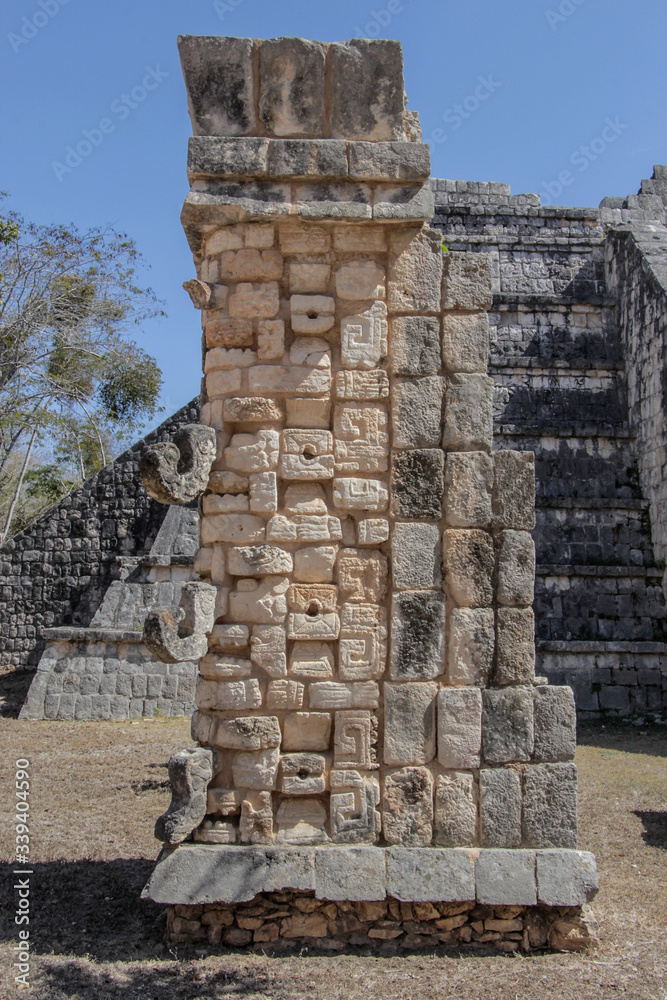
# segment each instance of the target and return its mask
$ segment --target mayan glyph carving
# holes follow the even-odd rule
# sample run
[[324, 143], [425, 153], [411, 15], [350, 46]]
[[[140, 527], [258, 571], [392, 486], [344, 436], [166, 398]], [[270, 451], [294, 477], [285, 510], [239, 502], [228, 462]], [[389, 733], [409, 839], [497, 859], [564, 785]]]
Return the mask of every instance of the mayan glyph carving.
[[163, 504], [187, 504], [202, 494], [207, 486], [210, 470], [216, 455], [216, 437], [212, 428], [196, 424], [183, 426], [176, 433], [172, 442], [156, 444], [147, 449], [142, 456], [140, 470], [143, 485], [153, 498]]

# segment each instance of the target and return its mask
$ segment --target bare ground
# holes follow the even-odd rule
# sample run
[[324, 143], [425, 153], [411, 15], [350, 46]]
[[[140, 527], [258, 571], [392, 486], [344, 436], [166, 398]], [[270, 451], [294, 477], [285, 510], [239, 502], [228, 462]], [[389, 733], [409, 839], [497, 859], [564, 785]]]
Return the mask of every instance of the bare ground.
[[499, 955], [490, 950], [435, 951], [382, 958], [355, 950], [334, 955], [314, 946], [282, 954], [224, 951], [213, 955], [200, 948], [165, 946], [162, 908], [138, 900], [157, 853], [151, 826], [169, 801], [165, 763], [172, 752], [191, 742], [185, 721], [146, 721], [118, 723], [28, 723], [5, 717], [0, 723], [0, 802], [3, 819], [0, 841], [2, 863], [0, 949], [4, 986], [0, 988], [0, 1000], [15, 996], [13, 962], [15, 896], [12, 889], [14, 761], [21, 756], [31, 760], [32, 949], [31, 988], [18, 991], [19, 996], [52, 1000], [100, 998], [107, 1000], [300, 1000], [304, 998], [396, 1000], [520, 1000], [612, 998], [667, 1000], [667, 728], [588, 725], [581, 730], [577, 760], [580, 771], [580, 845], [597, 854], [602, 887], [593, 907], [601, 929], [601, 946], [594, 954]]

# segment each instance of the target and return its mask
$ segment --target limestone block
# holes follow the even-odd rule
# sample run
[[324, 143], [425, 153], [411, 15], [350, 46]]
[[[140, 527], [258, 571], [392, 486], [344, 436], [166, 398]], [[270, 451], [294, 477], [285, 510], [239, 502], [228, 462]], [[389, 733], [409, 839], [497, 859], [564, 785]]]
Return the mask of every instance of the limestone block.
[[231, 319], [217, 318], [206, 321], [205, 332], [206, 347], [211, 348], [248, 348], [252, 346], [253, 340], [253, 334], [251, 322], [246, 319]]
[[220, 494], [237, 494], [247, 492], [249, 488], [249, 481], [247, 477], [239, 475], [230, 471], [224, 471], [220, 472], [216, 471], [211, 473], [209, 478], [208, 487], [212, 492]]
[[460, 607], [483, 607], [492, 605], [493, 595], [492, 581], [495, 563], [492, 538], [489, 533], [476, 529], [447, 529], [443, 534], [443, 560], [448, 591], [456, 605]]
[[334, 505], [345, 510], [382, 511], [387, 508], [389, 499], [388, 490], [380, 480], [368, 478], [348, 477], [350, 478], [334, 478], [333, 489]]
[[331, 681], [319, 681], [311, 683], [309, 691], [310, 709], [332, 709], [337, 710], [359, 708], [375, 709], [379, 707], [379, 691], [378, 684], [373, 681], [369, 681], [353, 683], [342, 683]]
[[397, 517], [438, 520], [441, 518], [444, 492], [444, 453], [439, 449], [416, 449], [392, 453], [392, 513]]
[[199, 674], [207, 680], [222, 680], [230, 678], [242, 678], [249, 677], [251, 673], [251, 660], [233, 657], [228, 654], [210, 653], [199, 662]]
[[264, 541], [265, 523], [254, 514], [234, 513], [210, 515], [203, 518], [201, 524], [201, 536], [202, 544], [209, 545], [219, 542], [238, 543]]
[[474, 851], [432, 848], [427, 850], [399, 847], [392, 847], [385, 850], [387, 873], [387, 894], [398, 900], [409, 902], [429, 901], [458, 903], [473, 900], [475, 896], [475, 883], [474, 874], [475, 862]]
[[[241, 249], [244, 245], [244, 226], [230, 226], [215, 229], [206, 237], [205, 244], [207, 257], [215, 256], [223, 251]], [[216, 137], [212, 146], [209, 142], [204, 143], [197, 137], [194, 142], [189, 141], [189, 152], [196, 150], [199, 156], [204, 150], [223, 149], [229, 145]], [[261, 148], [265, 148], [269, 144], [264, 144]]]
[[386, 519], [380, 518], [365, 518], [357, 521], [357, 544], [361, 546], [372, 545], [377, 545], [389, 539], [389, 523]]
[[435, 757], [435, 701], [437, 693], [437, 685], [433, 683], [410, 683], [398, 684], [384, 683], [384, 723], [385, 733], [384, 740], [383, 763], [390, 766], [419, 765], [428, 763]]
[[377, 300], [366, 310], [356, 315], [345, 316], [341, 321], [341, 360], [344, 367], [350, 369], [374, 369], [387, 354], [387, 339], [388, 329], [386, 304]]
[[140, 476], [145, 489], [158, 503], [186, 505], [203, 493], [206, 488], [211, 468], [216, 456], [216, 434], [211, 428], [197, 424], [183, 426], [176, 431], [172, 441], [157, 443], [145, 449], [140, 460]]
[[233, 282], [242, 282], [246, 283], [270, 281], [282, 278], [283, 267], [282, 256], [280, 252], [274, 249], [262, 250], [245, 248], [237, 251], [232, 250], [224, 251], [220, 256], [218, 262], [220, 281], [224, 283]]
[[480, 769], [480, 797], [481, 843], [484, 847], [503, 848], [517, 847], [521, 842], [521, 822], [522, 798], [521, 777], [518, 771], [510, 768]]
[[278, 749], [268, 749], [263, 751], [253, 752], [241, 752], [237, 753], [232, 763], [232, 772], [234, 783], [237, 788], [267, 790], [275, 790], [276, 784], [280, 754]]
[[350, 178], [362, 180], [401, 181], [427, 180], [430, 173], [430, 150], [428, 144], [397, 142], [361, 142], [349, 142]]
[[[230, 136], [252, 134], [256, 127], [254, 108], [255, 100], [252, 61], [252, 39], [211, 36], [186, 36], [178, 38], [179, 53], [188, 95], [188, 107], [195, 135]], [[215, 88], [210, 86], [214, 66], [217, 72]]]
[[483, 452], [448, 453], [446, 460], [445, 477], [445, 512], [448, 525], [456, 527], [487, 527], [491, 521], [491, 506], [493, 479], [493, 459]]
[[283, 357], [285, 348], [284, 341], [284, 320], [263, 319], [258, 321], [258, 343], [257, 356], [260, 361], [279, 360]]
[[276, 512], [278, 507], [277, 476], [275, 472], [267, 471], [249, 475], [249, 509], [258, 513], [272, 514]]
[[433, 193], [429, 184], [408, 184], [399, 186], [387, 185], [381, 185], [375, 188], [373, 203], [373, 220], [383, 220], [428, 221], [433, 218], [435, 207]]
[[580, 906], [592, 900], [598, 892], [598, 880], [595, 856], [587, 851], [541, 850], [537, 852], [537, 872], [538, 901], [548, 906]]
[[393, 680], [427, 680], [440, 675], [444, 668], [445, 599], [443, 593], [428, 591], [406, 591], [394, 594], [392, 601], [391, 617], [390, 676]]
[[400, 770], [387, 775], [384, 782], [384, 792], [382, 806], [382, 821], [384, 838], [387, 843], [410, 847], [425, 847], [431, 844], [433, 833], [433, 777], [426, 767], [405, 767]]
[[324, 253], [330, 249], [331, 237], [327, 229], [314, 225], [292, 224], [280, 226], [279, 238], [282, 251], [286, 254]]
[[279, 287], [277, 281], [268, 281], [255, 287], [249, 282], [242, 282], [236, 285], [236, 289], [230, 296], [228, 302], [229, 315], [233, 318], [266, 319], [272, 319], [277, 315], [280, 303], [279, 294]]
[[479, 767], [482, 735], [482, 694], [478, 688], [445, 688], [440, 691], [438, 697], [438, 759], [443, 767], [453, 769], [470, 769]]
[[301, 708], [303, 704], [305, 688], [303, 684], [293, 680], [280, 679], [269, 682], [267, 693], [267, 707], [271, 710], [293, 710]]
[[268, 844], [274, 840], [272, 798], [270, 791], [248, 792], [241, 804], [241, 812], [239, 824], [239, 831], [241, 842], [245, 844]]
[[329, 401], [324, 399], [305, 399], [293, 398], [287, 400], [287, 418], [286, 423], [288, 427], [309, 428], [319, 428], [328, 429], [330, 425], [330, 419], [331, 405]]
[[333, 437], [329, 431], [312, 429], [290, 429], [282, 431], [282, 454], [280, 472], [282, 478], [302, 480], [332, 478], [334, 473]]
[[344, 43], [331, 44], [330, 51], [333, 92], [331, 136], [350, 140], [389, 141], [403, 138], [403, 67], [400, 43], [388, 40], [370, 40], [357, 38]]
[[576, 746], [576, 712], [573, 692], [569, 686], [558, 686], [544, 685], [534, 689], [534, 722], [535, 734], [534, 761], [539, 762], [554, 762], [569, 761], [574, 758]]
[[359, 260], [342, 264], [335, 273], [336, 292], [339, 299], [356, 301], [360, 300], [384, 298], [386, 293], [384, 268], [372, 260]]
[[202, 507], [204, 515], [213, 515], [223, 513], [242, 513], [249, 510], [249, 497], [243, 494], [237, 495], [221, 495], [211, 494], [204, 497], [202, 501]]
[[293, 559], [291, 553], [271, 545], [256, 545], [252, 546], [242, 546], [230, 548], [228, 552], [228, 571], [231, 575], [242, 576], [255, 576], [278, 575], [292, 572], [293, 566]]
[[337, 590], [335, 586], [320, 584], [293, 584], [288, 591], [288, 606], [291, 610], [315, 615], [324, 612], [334, 612], [337, 608]]
[[329, 343], [321, 338], [315, 337], [300, 336], [295, 338], [290, 349], [289, 359], [292, 365], [305, 365], [313, 367], [322, 367], [327, 368], [331, 367], [331, 352]]
[[315, 795], [325, 792], [328, 783], [327, 764], [326, 758], [319, 754], [302, 752], [286, 754], [281, 759], [282, 770], [281, 791], [288, 795]]
[[324, 124], [324, 97], [325, 51], [323, 44], [294, 37], [283, 37], [263, 40], [259, 50], [259, 71], [261, 83], [258, 108], [260, 120], [269, 136], [315, 136], [322, 135]]
[[250, 392], [263, 392], [269, 394], [273, 393], [287, 395], [319, 396], [329, 392], [331, 387], [331, 370], [306, 366], [284, 366], [260, 365], [248, 371], [248, 384]]
[[337, 640], [340, 630], [340, 620], [337, 614], [329, 612], [319, 612], [315, 613], [307, 612], [302, 613], [290, 612], [287, 618], [287, 632], [288, 638], [298, 640]]
[[291, 293], [312, 294], [326, 294], [328, 290], [331, 272], [329, 265], [315, 262], [292, 262], [289, 266], [289, 284]]
[[442, 416], [444, 392], [444, 380], [437, 375], [422, 378], [396, 379], [392, 386], [392, 409], [393, 443], [395, 448], [438, 447], [442, 433]]
[[244, 422], [275, 422], [280, 421], [285, 417], [282, 408], [276, 401], [262, 397], [232, 397], [223, 401], [223, 420], [233, 423]]
[[267, 165], [269, 174], [273, 176], [313, 178], [315, 174], [318, 179], [331, 178], [347, 178], [348, 174], [347, 151], [345, 142], [328, 139], [285, 139], [271, 142], [268, 151]]
[[489, 354], [489, 322], [487, 312], [467, 313], [445, 312], [442, 317], [442, 356], [445, 367], [452, 373], [486, 374]]
[[284, 677], [287, 672], [286, 649], [286, 638], [284, 628], [276, 625], [264, 625], [260, 624], [253, 627], [250, 642], [250, 654], [252, 662], [261, 668], [272, 678]]
[[443, 255], [444, 261], [442, 287], [442, 300], [443, 310], [466, 310], [470, 311], [490, 309], [493, 303], [492, 276], [492, 265], [491, 256], [487, 254], [452, 251]]
[[224, 816], [234, 815], [239, 813], [243, 799], [243, 792], [237, 789], [220, 788], [216, 787], [215, 788], [209, 787], [207, 795], [207, 814], [215, 815], [220, 814]]
[[382, 368], [366, 371], [341, 371], [336, 374], [335, 383], [335, 394], [337, 398], [342, 399], [366, 400], [387, 398], [389, 394], [389, 382], [387, 374]]
[[492, 608], [457, 608], [452, 611], [449, 622], [449, 633], [447, 655], [447, 683], [453, 686], [466, 686], [470, 685], [485, 686], [492, 670], [495, 642], [494, 614]]
[[355, 252], [384, 253], [387, 247], [385, 227], [381, 226], [355, 225], [335, 226], [333, 237], [334, 250], [346, 252]]
[[377, 809], [380, 799], [380, 788], [378, 779], [367, 774], [362, 776], [357, 770], [333, 770], [330, 775], [331, 792], [330, 803], [330, 823], [332, 840], [336, 843], [356, 844], [361, 843], [374, 843], [379, 839], [381, 818]]
[[535, 870], [536, 859], [534, 851], [520, 850], [489, 849], [481, 852], [475, 866], [475, 877], [477, 902], [482, 905], [534, 906], [537, 901], [537, 894]]
[[391, 352], [390, 361], [393, 375], [421, 376], [436, 375], [440, 370], [440, 328], [438, 319], [419, 316], [393, 317], [391, 327]]
[[330, 646], [324, 642], [294, 642], [290, 658], [289, 671], [291, 675], [313, 679], [325, 679], [333, 676], [334, 668], [334, 657]]
[[477, 807], [474, 777], [469, 771], [451, 771], [437, 776], [435, 796], [435, 844], [445, 847], [453, 847], [474, 846], [477, 842]]
[[209, 636], [209, 648], [229, 653], [234, 653], [245, 649], [249, 643], [249, 630], [247, 626], [232, 624], [215, 624]]
[[205, 381], [206, 385], [206, 394], [210, 400], [216, 400], [229, 394], [233, 394], [241, 389], [241, 370], [217, 370], [207, 374]]
[[286, 487], [283, 506], [287, 513], [294, 514], [326, 514], [328, 508], [323, 486], [316, 483], [297, 483]]
[[281, 732], [278, 718], [274, 716], [253, 716], [219, 719], [216, 724], [213, 745], [228, 749], [254, 751], [276, 748], [280, 746], [281, 738]]
[[264, 471], [275, 469], [278, 461], [280, 442], [280, 435], [278, 431], [267, 429], [263, 429], [254, 434], [236, 434], [232, 436], [230, 446], [224, 449], [224, 456], [227, 466], [234, 471], [245, 473]]
[[348, 767], [368, 770], [376, 766], [373, 742], [373, 721], [370, 712], [365, 710], [344, 710], [335, 712], [334, 745], [334, 767]]
[[329, 296], [314, 294], [292, 294], [290, 298], [291, 326], [295, 334], [317, 335], [326, 333], [332, 329], [334, 321], [334, 299]]
[[535, 662], [534, 615], [531, 608], [497, 608], [496, 666], [494, 679], [497, 685], [518, 684], [533, 684], [535, 672]]
[[230, 593], [229, 598], [230, 614], [235, 621], [250, 624], [276, 624], [284, 621], [287, 615], [287, 607], [286, 594], [289, 584], [289, 578], [277, 576], [264, 578], [254, 589], [238, 589]]
[[337, 404], [334, 410], [334, 434], [335, 438], [334, 451], [336, 472], [371, 472], [386, 471], [388, 467], [389, 437], [387, 429], [388, 421], [387, 412], [383, 407], [367, 403], [349, 404], [351, 403]]
[[376, 848], [356, 846], [322, 848], [315, 855], [315, 895], [317, 899], [326, 899], [351, 901], [364, 900], [384, 900], [386, 893], [384, 852]]
[[[273, 247], [275, 235], [273, 226], [269, 224], [251, 224], [243, 226], [243, 233], [245, 246], [261, 249]], [[268, 147], [271, 148], [271, 143]]]
[[393, 587], [398, 590], [411, 590], [439, 588], [441, 584], [441, 556], [439, 527], [435, 525], [416, 522], [412, 523], [397, 522], [394, 526], [392, 538], [392, 577]]
[[491, 450], [493, 435], [493, 381], [487, 375], [473, 374], [452, 374], [447, 378], [443, 445], [446, 450], [464, 451]]
[[238, 710], [259, 708], [262, 703], [262, 696], [258, 681], [254, 679], [222, 682], [208, 681], [200, 677], [197, 682], [196, 702], [200, 709], [224, 710], [233, 709]]
[[523, 687], [512, 687], [496, 690], [487, 690], [483, 692], [483, 754], [487, 763], [499, 764], [530, 760], [533, 752], [534, 739], [533, 716], [533, 688]]
[[390, 238], [388, 277], [388, 303], [390, 312], [409, 313], [440, 313], [442, 263], [443, 254], [441, 248], [442, 238], [441, 233], [430, 229], [407, 228], [391, 231]]
[[170, 844], [180, 843], [201, 823], [206, 814], [207, 786], [212, 777], [212, 767], [213, 755], [210, 750], [203, 748], [184, 749], [173, 755], [169, 762], [169, 776], [172, 798], [168, 810], [157, 819], [155, 827], [155, 835], [157, 839]]
[[339, 673], [342, 680], [366, 680], [378, 678], [383, 674], [386, 662], [386, 641], [387, 633], [386, 610], [377, 604], [344, 604], [341, 609], [341, 628], [339, 646]]
[[378, 551], [365, 551], [352, 548], [344, 548], [338, 554], [337, 576], [340, 596], [340, 600], [346, 602], [380, 602], [385, 595], [388, 569], [386, 558]]
[[530, 452], [508, 451], [495, 452], [494, 459], [493, 515], [495, 527], [531, 531], [535, 526], [535, 469], [534, 454]]
[[331, 733], [332, 719], [331, 714], [324, 712], [294, 712], [286, 715], [283, 726], [283, 750], [304, 750], [325, 751], [329, 749]]
[[535, 546], [532, 538], [528, 532], [511, 530], [504, 530], [499, 535], [497, 596], [500, 604], [514, 606], [531, 605], [534, 595], [535, 561]]
[[294, 188], [294, 206], [297, 214], [303, 218], [318, 219], [355, 220], [372, 218], [372, 189], [366, 185], [345, 183], [328, 183], [324, 185], [320, 183], [303, 183]]
[[576, 848], [577, 840], [577, 767], [571, 763], [544, 763], [525, 767], [523, 775], [523, 841], [526, 846], [537, 847]]
[[215, 619], [216, 588], [204, 582], [190, 581], [182, 584], [180, 602], [178, 608], [149, 612], [144, 621], [143, 632], [143, 642], [154, 656], [159, 660], [166, 663], [186, 662], [196, 660], [205, 654], [208, 648], [207, 636], [213, 626]]
[[[266, 175], [269, 143], [264, 137], [236, 138], [217, 136], [194, 136], [188, 142], [187, 172], [190, 182], [198, 180], [208, 181], [211, 177], [236, 179], [241, 175], [253, 174], [260, 176]], [[243, 234], [244, 227], [239, 225], [225, 225], [223, 230], [214, 231], [205, 242], [207, 258], [224, 250], [238, 249], [244, 245]], [[224, 222], [238, 218], [240, 213], [232, 213], [219, 216], [216, 212], [215, 221]], [[206, 189], [205, 185], [198, 185], [196, 189]], [[231, 230], [227, 235], [224, 229]]]
[[316, 799], [283, 799], [277, 811], [277, 821], [278, 827], [277, 842], [304, 845], [320, 844], [326, 842], [328, 838], [325, 827], [326, 821], [326, 810], [320, 801]]
[[332, 546], [315, 546], [301, 549], [294, 554], [294, 577], [297, 581], [314, 583], [329, 582], [333, 579], [333, 569], [336, 557], [336, 548]]
[[205, 359], [204, 370], [207, 373], [220, 369], [233, 369], [249, 367], [257, 363], [257, 356], [256, 352], [247, 349], [229, 348], [214, 348], [207, 351]]
[[296, 515], [292, 517], [277, 515], [268, 522], [266, 529], [267, 540], [279, 542], [294, 541], [305, 542], [338, 541], [342, 539], [341, 523], [339, 518], [326, 515]]

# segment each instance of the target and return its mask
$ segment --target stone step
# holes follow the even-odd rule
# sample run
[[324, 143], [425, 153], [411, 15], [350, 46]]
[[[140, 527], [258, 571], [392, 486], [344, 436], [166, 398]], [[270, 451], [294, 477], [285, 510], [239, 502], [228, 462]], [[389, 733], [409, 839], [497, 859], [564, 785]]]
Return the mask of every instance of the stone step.
[[521, 355], [492, 355], [489, 362], [489, 371], [501, 373], [510, 372], [527, 372], [531, 375], [546, 374], [559, 378], [566, 377], [571, 374], [575, 377], [580, 377], [580, 373], [595, 373], [622, 372], [626, 369], [622, 361], [616, 360], [581, 358], [563, 358], [533, 357]]
[[536, 512], [536, 527], [534, 533], [537, 549], [537, 560], [543, 564], [564, 564], [579, 566], [590, 564], [597, 566], [614, 563], [618, 566], [643, 567], [655, 565], [652, 543], [645, 512], [641, 509], [613, 508], [567, 508], [539, 507]]

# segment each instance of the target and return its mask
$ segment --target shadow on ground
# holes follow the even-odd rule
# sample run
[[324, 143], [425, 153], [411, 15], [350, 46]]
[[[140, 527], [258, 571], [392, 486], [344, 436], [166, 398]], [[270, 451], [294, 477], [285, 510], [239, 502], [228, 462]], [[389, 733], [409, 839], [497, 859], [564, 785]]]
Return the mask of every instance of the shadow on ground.
[[0, 673], [0, 717], [11, 718], [18, 718], [20, 710], [25, 700], [31, 683], [35, 675], [35, 670], [23, 670], [19, 671], [3, 669]]
[[667, 757], [667, 726], [650, 723], [639, 726], [635, 722], [618, 720], [607, 720], [603, 722], [585, 722], [577, 724], [577, 744], [614, 750], [626, 753], [635, 753]]
[[640, 818], [644, 826], [644, 830], [642, 837], [647, 846], [662, 848], [667, 850], [667, 812], [663, 811], [647, 811], [635, 810], [635, 815]]

